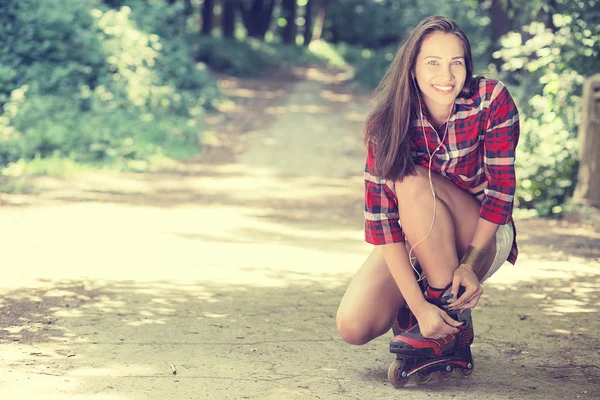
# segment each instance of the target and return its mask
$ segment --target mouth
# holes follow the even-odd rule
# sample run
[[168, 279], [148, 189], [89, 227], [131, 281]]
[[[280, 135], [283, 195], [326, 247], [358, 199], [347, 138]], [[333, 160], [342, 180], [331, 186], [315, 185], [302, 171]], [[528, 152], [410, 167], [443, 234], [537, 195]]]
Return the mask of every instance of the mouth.
[[451, 94], [455, 86], [453, 85], [432, 85], [433, 88], [438, 92], [442, 94]]

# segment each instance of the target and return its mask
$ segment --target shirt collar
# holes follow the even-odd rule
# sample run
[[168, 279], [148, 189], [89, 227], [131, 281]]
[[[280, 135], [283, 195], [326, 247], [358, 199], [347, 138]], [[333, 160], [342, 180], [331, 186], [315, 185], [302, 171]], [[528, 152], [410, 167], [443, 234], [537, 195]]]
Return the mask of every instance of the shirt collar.
[[472, 97], [468, 98], [467, 98], [460, 97], [456, 98], [455, 103], [456, 105], [463, 109], [469, 109], [477, 107]]
[[[449, 118], [450, 121], [453, 117], [457, 112], [464, 110], [472, 109], [477, 107], [473, 99], [473, 96], [468, 98], [462, 97], [457, 97], [455, 100], [454, 108], [452, 113]], [[427, 108], [422, 95], [419, 95], [419, 99], [423, 113], [423, 120], [427, 122], [431, 125], [430, 123], [430, 119]], [[420, 122], [420, 116], [417, 109], [417, 114], [414, 118]]]

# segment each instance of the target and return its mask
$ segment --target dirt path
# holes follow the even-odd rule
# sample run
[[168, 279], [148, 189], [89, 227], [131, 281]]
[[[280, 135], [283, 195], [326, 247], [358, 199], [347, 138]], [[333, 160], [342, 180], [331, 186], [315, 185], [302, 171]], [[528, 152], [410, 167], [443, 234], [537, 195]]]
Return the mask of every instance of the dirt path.
[[576, 225], [542, 220], [518, 221], [521, 256], [518, 266], [507, 265], [487, 283], [481, 305], [474, 312], [476, 338], [473, 347], [476, 370], [471, 379], [395, 390], [386, 381], [387, 368], [392, 359], [386, 348], [389, 334], [363, 347], [352, 347], [339, 340], [335, 328], [335, 312], [346, 285], [371, 248], [362, 241], [362, 174], [363, 152], [360, 140], [361, 123], [369, 109], [368, 97], [335, 80], [341, 77], [315, 70], [296, 71], [297, 79], [280, 78], [267, 81], [223, 79], [222, 86], [237, 100], [212, 122], [211, 148], [201, 159], [175, 166], [173, 171], [153, 174], [90, 175], [64, 180], [49, 178], [35, 180], [38, 196], [3, 196], [0, 211], [3, 274], [0, 283], [0, 399], [331, 399], [600, 399], [600, 234]]

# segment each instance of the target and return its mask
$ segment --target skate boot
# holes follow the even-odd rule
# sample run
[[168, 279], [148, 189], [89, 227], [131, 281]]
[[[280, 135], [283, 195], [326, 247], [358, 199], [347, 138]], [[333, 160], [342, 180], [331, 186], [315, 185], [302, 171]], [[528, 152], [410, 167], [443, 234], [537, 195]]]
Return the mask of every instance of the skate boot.
[[[408, 331], [414, 327], [418, 323], [414, 315], [406, 304], [399, 309], [395, 320], [392, 326], [392, 330], [394, 337], [400, 334]], [[419, 274], [415, 273], [415, 277], [418, 279], [423, 270], [417, 260], [415, 267], [418, 273]], [[427, 286], [426, 280], [418, 281], [421, 291], [425, 293]]]
[[414, 315], [408, 307], [409, 306], [402, 306], [399, 310], [395, 321], [392, 326], [392, 330], [394, 337], [395, 337], [412, 329], [417, 323], [416, 317]]
[[[418, 323], [409, 326], [412, 319], [403, 319], [397, 318], [398, 325], [394, 330], [395, 337], [390, 341], [390, 352], [396, 353], [396, 359], [390, 366], [388, 373], [389, 382], [398, 388], [405, 386], [412, 375], [417, 384], [425, 384], [430, 380], [433, 374], [437, 373], [439, 380], [444, 381], [449, 379], [455, 368], [461, 377], [469, 377], [473, 370], [473, 362], [470, 349], [473, 339], [473, 327], [470, 309], [460, 312], [447, 310], [451, 285], [441, 290], [427, 289], [427, 301], [443, 309], [453, 318], [463, 323], [458, 333], [449, 335], [440, 339], [432, 339], [424, 338], [420, 332]], [[460, 296], [465, 289], [461, 287]]]

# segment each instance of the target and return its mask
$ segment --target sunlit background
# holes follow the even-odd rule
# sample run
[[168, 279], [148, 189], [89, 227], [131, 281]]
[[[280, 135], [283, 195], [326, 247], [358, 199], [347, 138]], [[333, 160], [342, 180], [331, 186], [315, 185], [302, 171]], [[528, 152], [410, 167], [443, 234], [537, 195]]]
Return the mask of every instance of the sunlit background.
[[[0, 399], [366, 399], [405, 396], [428, 398], [600, 399], [600, 239], [598, 210], [593, 205], [593, 180], [578, 183], [578, 174], [591, 174], [598, 157], [582, 164], [586, 101], [583, 86], [599, 72], [600, 2], [561, 0], [518, 1], [308, 0], [10, 0], [0, 3], [0, 238], [2, 245], [0, 292]], [[477, 73], [488, 72], [504, 80], [519, 107], [521, 123], [516, 220], [521, 253], [517, 265], [506, 264], [486, 285], [480, 305], [474, 310], [476, 371], [472, 378], [394, 392], [386, 381], [389, 334], [359, 349], [341, 342], [335, 328], [335, 312], [347, 283], [372, 248], [363, 241], [363, 165], [362, 124], [372, 105], [370, 96], [405, 36], [420, 18], [437, 13], [456, 19], [471, 40]]]

